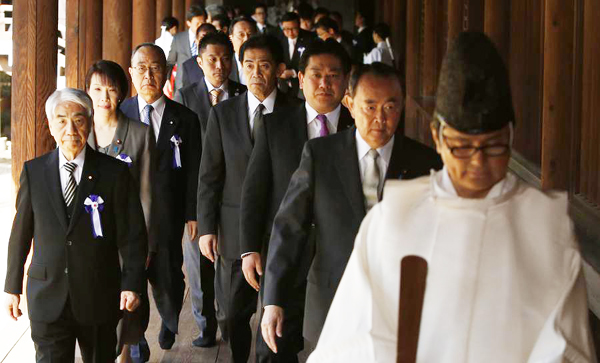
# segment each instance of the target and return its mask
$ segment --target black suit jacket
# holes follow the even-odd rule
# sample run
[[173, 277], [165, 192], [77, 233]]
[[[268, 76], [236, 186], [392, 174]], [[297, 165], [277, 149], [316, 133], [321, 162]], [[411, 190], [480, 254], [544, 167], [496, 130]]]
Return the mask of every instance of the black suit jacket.
[[238, 68], [237, 62], [234, 55], [232, 61], [232, 65], [229, 77], [227, 78], [241, 84], [239, 75], [240, 71]]
[[[160, 248], [166, 244], [176, 244], [180, 246], [184, 225], [186, 221], [196, 220], [196, 198], [197, 180], [201, 148], [200, 124], [197, 115], [186, 107], [165, 97], [166, 104], [160, 128], [159, 137], [151, 157], [151, 178], [152, 200], [150, 219], [150, 239], [157, 238], [156, 245]], [[127, 117], [140, 121], [138, 98], [136, 96], [123, 101], [120, 107]], [[174, 135], [178, 135], [182, 140], [180, 147], [181, 162], [182, 168], [174, 168], [173, 163], [174, 151], [171, 140]]]
[[[198, 184], [198, 224], [200, 236], [208, 234], [219, 234], [219, 240], [218, 245], [220, 254], [229, 259], [240, 259], [239, 236], [239, 210], [241, 198], [241, 192], [253, 146], [249, 128], [247, 91], [239, 96], [223, 101], [212, 108], [210, 112], [200, 169]], [[275, 102], [274, 113], [301, 102], [278, 91]]]
[[[356, 128], [327, 137], [310, 140], [305, 145], [300, 164], [293, 176], [274, 222], [266, 265], [264, 305], [277, 305], [285, 307], [289, 304], [288, 297], [293, 295], [293, 288], [298, 278], [299, 265], [303, 259], [302, 254], [308, 242], [309, 233], [314, 233], [314, 254], [308, 275], [304, 335], [309, 341], [317, 342], [332, 300], [352, 250], [355, 237], [365, 213], [365, 208], [355, 138]], [[391, 158], [385, 179], [409, 179], [427, 174], [431, 168], [442, 168], [441, 160], [434, 150], [408, 138], [396, 135]]]
[[360, 32], [357, 31], [354, 39], [356, 47], [357, 53], [361, 54], [361, 57], [368, 53], [376, 46], [373, 40], [372, 34], [372, 30], [370, 27], [366, 27]]
[[[174, 100], [184, 105], [196, 113], [200, 121], [201, 131], [201, 135], [205, 135], [209, 113], [212, 107], [210, 100], [210, 95], [203, 76], [198, 82], [185, 87], [177, 91]], [[247, 87], [229, 79], [227, 87], [228, 99], [235, 97], [246, 91]]]
[[167, 62], [170, 67], [177, 65], [178, 72], [177, 72], [175, 80], [175, 90], [177, 90], [183, 86], [183, 72], [179, 71], [183, 68], [183, 63], [192, 57], [190, 44], [189, 41], [189, 32], [186, 28], [186, 30], [178, 33], [174, 36], [172, 42], [169, 54], [167, 56]]
[[[314, 39], [314, 37], [311, 32], [300, 29], [300, 31], [295, 45], [294, 52], [291, 56], [289, 52], [288, 38], [282, 33], [280, 34], [279, 39], [284, 51], [284, 61], [286, 65], [286, 69], [294, 70], [297, 74], [299, 70], [299, 62], [302, 52], [298, 49], [306, 49]], [[279, 89], [291, 95], [297, 95], [299, 91], [299, 80], [297, 76], [294, 78], [284, 79], [280, 79], [278, 85]]]
[[[146, 283], [144, 268], [147, 251], [145, 223], [137, 189], [126, 164], [111, 157], [98, 153], [87, 146], [81, 179], [74, 199], [72, 217], [68, 219], [60, 182], [59, 167], [59, 149], [25, 163], [21, 176], [16, 206], [17, 210], [8, 247], [8, 265], [4, 292], [21, 295], [24, 273], [24, 266], [34, 238], [35, 242], [31, 264], [28, 271], [27, 295], [30, 320], [48, 323], [56, 321], [61, 315], [68, 297], [75, 320], [85, 325], [95, 325], [116, 322], [120, 316], [119, 304], [121, 291], [144, 292]], [[92, 194], [100, 196], [104, 202], [100, 215], [103, 237], [93, 238], [91, 216], [85, 211], [84, 200]], [[119, 262], [119, 254], [123, 260], [123, 268]]]
[[[290, 180], [300, 161], [304, 145], [308, 139], [308, 129], [305, 102], [288, 111], [266, 115], [264, 126], [257, 136], [254, 149], [248, 166], [242, 194], [240, 229], [240, 249], [242, 253], [253, 252], [265, 253], [271, 231], [273, 220], [287, 189]], [[354, 121], [348, 109], [341, 104], [337, 132], [344, 131], [354, 125]]]
[[[202, 68], [198, 65], [197, 61], [197, 57], [194, 56], [183, 62], [181, 70], [182, 74], [181, 78], [182, 82], [182, 88], [190, 85], [203, 79], [204, 75]], [[180, 71], [178, 69], [178, 74]]]

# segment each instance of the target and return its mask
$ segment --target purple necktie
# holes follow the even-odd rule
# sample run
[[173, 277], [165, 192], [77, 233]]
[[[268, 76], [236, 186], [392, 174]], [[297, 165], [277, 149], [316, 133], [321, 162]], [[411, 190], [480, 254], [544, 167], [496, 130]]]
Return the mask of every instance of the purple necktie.
[[320, 123], [320, 131], [319, 135], [320, 137], [327, 136], [329, 135], [329, 131], [327, 125], [327, 119], [326, 115], [322, 114], [318, 114], [316, 118]]

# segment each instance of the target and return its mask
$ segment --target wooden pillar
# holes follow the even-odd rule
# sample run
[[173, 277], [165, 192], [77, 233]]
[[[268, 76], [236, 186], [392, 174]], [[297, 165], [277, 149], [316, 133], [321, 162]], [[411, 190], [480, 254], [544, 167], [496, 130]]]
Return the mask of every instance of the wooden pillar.
[[406, 60], [405, 56], [406, 44], [406, 38], [407, 34], [406, 23], [407, 0], [395, 0], [392, 11], [393, 15], [391, 20], [392, 34], [392, 45], [394, 52], [396, 65], [400, 68], [401, 71], [404, 75]]
[[160, 27], [162, 21], [166, 16], [171, 16], [172, 12], [172, 0], [156, 0], [156, 30], [155, 37], [158, 38], [161, 32]]
[[503, 58], [507, 63], [510, 44], [510, 1], [504, 0], [485, 0], [484, 21], [484, 31], [494, 42]]
[[406, 25], [406, 80], [406, 89], [405, 134], [410, 137], [415, 137], [418, 129], [418, 111], [415, 99], [420, 97], [420, 77], [421, 71], [420, 67], [421, 39], [421, 12], [423, 0], [411, 0], [407, 2]]
[[176, 18], [179, 22], [179, 31], [183, 31], [186, 29], [185, 16], [186, 11], [185, 6], [185, 0], [172, 0], [172, 16]]
[[438, 44], [441, 28], [438, 18], [438, 13], [440, 6], [439, 0], [425, 0], [424, 4], [425, 8], [424, 19], [424, 44], [423, 79], [422, 96], [434, 96], [437, 88], [438, 70], [439, 59], [442, 55], [438, 53]]
[[66, 83], [68, 87], [84, 89], [85, 85], [85, 75], [89, 67], [96, 61], [102, 58], [102, 17], [97, 15], [102, 13], [102, 0], [67, 0], [66, 7]]
[[464, 21], [464, 0], [448, 0], [448, 37], [447, 41], [448, 45], [454, 40], [463, 29]]
[[47, 99], [56, 89], [57, 68], [57, 54], [58, 40], [57, 36], [58, 14], [58, 0], [30, 0], [26, 1], [13, 1], [13, 48], [14, 60], [12, 74], [11, 130], [12, 150], [12, 171], [13, 179], [17, 185], [24, 162], [37, 156], [42, 155], [55, 147], [55, 143], [49, 132], [45, 110], [45, 103]]
[[202, 1], [198, 0], [185, 0], [185, 8], [186, 12], [192, 5], [198, 5], [202, 6]]
[[571, 151], [570, 146], [573, 105], [573, 74], [575, 14], [573, 1], [555, 0], [545, 0], [544, 30], [543, 92], [542, 115], [542, 150], [541, 175], [542, 189], [564, 189], [568, 187], [571, 173]]
[[[464, 13], [466, 17], [466, 30], [477, 31], [484, 32], [484, 4], [485, 0], [465, 0], [465, 4]], [[490, 16], [498, 16], [494, 14], [490, 14]]]
[[[156, 18], [156, 0], [133, 0], [132, 9], [132, 48], [144, 42], [154, 42], [155, 38]], [[160, 29], [160, 23], [158, 27]]]
[[119, 64], [125, 70], [129, 68], [132, 46], [132, 0], [104, 0], [103, 18], [108, 20], [103, 22], [103, 40], [102, 55], [103, 59], [112, 60]]

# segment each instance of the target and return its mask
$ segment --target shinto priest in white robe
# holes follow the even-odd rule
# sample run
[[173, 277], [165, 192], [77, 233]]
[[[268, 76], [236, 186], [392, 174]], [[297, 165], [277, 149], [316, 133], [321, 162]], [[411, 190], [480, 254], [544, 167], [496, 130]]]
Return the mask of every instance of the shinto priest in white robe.
[[445, 168], [440, 172], [410, 181], [393, 181], [386, 184], [384, 199], [367, 214], [357, 236], [354, 249], [334, 299], [316, 349], [307, 362], [395, 362], [398, 324], [400, 261], [405, 255], [419, 255], [428, 261], [428, 269], [417, 356], [417, 362], [586, 362], [595, 361], [588, 323], [588, 312], [585, 285], [581, 268], [581, 258], [567, 211], [567, 197], [565, 193], [543, 193], [525, 184], [511, 174], [493, 187], [485, 199], [467, 199], [458, 197]]

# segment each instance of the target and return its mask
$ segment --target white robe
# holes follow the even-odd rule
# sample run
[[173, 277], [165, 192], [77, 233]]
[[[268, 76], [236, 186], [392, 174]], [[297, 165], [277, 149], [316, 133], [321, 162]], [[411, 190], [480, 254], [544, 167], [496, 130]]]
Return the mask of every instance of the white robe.
[[565, 193], [544, 194], [509, 175], [494, 192], [495, 196], [483, 199], [465, 199], [454, 195], [445, 185], [443, 172], [409, 181], [393, 181], [386, 184], [384, 200], [373, 208], [365, 218], [357, 236], [354, 249], [334, 299], [317, 346], [307, 362], [395, 362], [398, 322], [400, 260], [407, 255], [419, 255], [428, 261], [428, 272], [418, 346], [417, 362], [593, 362], [595, 358], [590, 336], [585, 285], [581, 268], [581, 259], [567, 212], [567, 197]]

